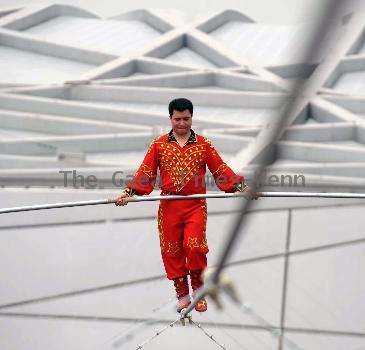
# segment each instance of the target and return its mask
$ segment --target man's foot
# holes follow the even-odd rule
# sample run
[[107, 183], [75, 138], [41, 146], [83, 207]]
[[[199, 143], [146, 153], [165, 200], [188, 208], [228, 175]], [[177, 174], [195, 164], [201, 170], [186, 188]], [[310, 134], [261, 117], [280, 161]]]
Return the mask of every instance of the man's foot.
[[178, 301], [177, 312], [179, 313], [184, 309], [188, 308], [191, 303], [190, 297], [191, 296], [187, 295], [183, 297], [178, 299]]
[[202, 298], [195, 307], [195, 310], [198, 312], [203, 312], [207, 311], [207, 302], [205, 298]]
[[176, 278], [174, 281], [174, 285], [176, 290], [176, 294], [178, 301], [177, 312], [180, 313], [182, 309], [187, 308], [190, 304], [189, 286], [187, 276], [183, 276], [183, 277]]
[[[196, 293], [196, 291], [203, 287], [203, 280], [202, 278], [203, 270], [193, 270], [195, 271], [190, 271], [191, 284], [193, 291], [193, 298]], [[195, 307], [195, 310], [199, 312], [203, 312], [207, 311], [207, 301], [203, 298], [202, 298]]]

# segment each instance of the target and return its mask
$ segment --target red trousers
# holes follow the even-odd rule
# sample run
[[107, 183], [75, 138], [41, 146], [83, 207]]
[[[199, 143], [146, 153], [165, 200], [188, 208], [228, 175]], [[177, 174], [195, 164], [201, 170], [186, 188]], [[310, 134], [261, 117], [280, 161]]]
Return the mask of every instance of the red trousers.
[[206, 238], [206, 231], [207, 209], [205, 199], [191, 199], [187, 200], [161, 200], [158, 213], [158, 224], [161, 252], [162, 258], [168, 279], [172, 280], [185, 275], [189, 274], [189, 271], [196, 270], [204, 270], [207, 266], [207, 260], [206, 255], [209, 251]]

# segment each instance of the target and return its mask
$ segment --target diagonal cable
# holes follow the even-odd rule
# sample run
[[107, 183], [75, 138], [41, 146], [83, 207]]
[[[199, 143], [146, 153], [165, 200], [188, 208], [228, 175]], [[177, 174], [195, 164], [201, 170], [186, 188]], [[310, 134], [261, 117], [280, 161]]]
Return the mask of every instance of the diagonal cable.
[[294, 350], [304, 350], [301, 348], [295, 343], [289, 339], [283, 334], [283, 330], [274, 326], [264, 318], [256, 312], [254, 310], [250, 304], [251, 303], [245, 302], [243, 302], [239, 304], [239, 309], [242, 313], [247, 314], [254, 320], [262, 326], [266, 331], [270, 332], [272, 336], [278, 339], [282, 339], [280, 340], [287, 345], [289, 349]]
[[221, 344], [215, 339], [213, 335], [208, 333], [201, 325], [200, 323], [197, 323], [191, 319], [190, 322], [196, 326], [210, 339], [221, 348], [221, 349], [226, 350], [226, 348], [224, 344]]
[[[135, 334], [141, 332], [141, 330], [155, 322], [155, 319], [151, 317], [141, 322], [140, 322], [123, 332], [118, 334], [111, 339], [104, 343], [101, 347], [103, 349], [109, 347], [110, 345], [115, 348], [119, 348], [130, 341], [135, 338]], [[164, 310], [168, 308], [174, 304], [176, 304], [176, 300], [174, 297], [172, 301], [172, 299], [152, 310], [152, 313], [159, 313]], [[176, 320], [180, 320], [180, 317]]]
[[177, 319], [161, 329], [157, 331], [156, 332], [155, 334], [146, 340], [137, 347], [136, 350], [140, 350], [144, 348], [144, 346], [151, 342], [153, 340], [157, 337], [159, 336], [168, 329], [173, 327], [175, 324], [181, 320], [181, 319], [180, 315]]
[[[205, 314], [204, 317], [205, 318], [207, 319], [210, 326], [215, 326], [213, 327], [217, 328], [228, 337], [242, 350], [248, 350], [247, 348], [234, 337], [225, 329], [227, 325], [225, 324], [219, 324], [211, 319], [208, 315]], [[207, 325], [207, 322], [204, 323]], [[227, 314], [227, 312], [224, 313]]]
[[[281, 115], [276, 116], [277, 120], [273, 122], [265, 129], [260, 134], [256, 141], [255, 148], [262, 149], [261, 158], [257, 159], [258, 165], [255, 178], [253, 179], [252, 188], [255, 192], [257, 189], [257, 181], [266, 166], [270, 164], [275, 152], [275, 145], [284, 130], [286, 124], [297, 111], [297, 108], [303, 96], [310, 94], [314, 94], [313, 87], [309, 81], [304, 83], [297, 81], [293, 86], [289, 95], [283, 102], [284, 106]], [[338, 17], [342, 10], [345, 2], [340, 0], [332, 0], [323, 6], [321, 15], [319, 16], [308, 47], [303, 48], [303, 54], [304, 62], [311, 62], [313, 57], [318, 51], [320, 47], [322, 39], [328, 31], [331, 20]], [[223, 248], [220, 252], [216, 267], [211, 278], [210, 288], [218, 285], [221, 273], [225, 266], [241, 233], [241, 228], [244, 223], [245, 214], [250, 206], [250, 200], [242, 200], [240, 209], [240, 213], [233, 224]], [[208, 288], [204, 287], [197, 297], [184, 313], [185, 315], [191, 311], [196, 305], [201, 297], [208, 293]]]

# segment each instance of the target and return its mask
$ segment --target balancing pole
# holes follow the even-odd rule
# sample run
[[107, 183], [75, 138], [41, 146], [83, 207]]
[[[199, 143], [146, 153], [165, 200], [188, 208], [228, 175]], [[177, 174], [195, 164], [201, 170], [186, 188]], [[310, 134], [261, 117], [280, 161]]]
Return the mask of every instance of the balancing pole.
[[[127, 202], [139, 202], [165, 200], [185, 200], [192, 199], [215, 198], [237, 198], [244, 197], [249, 198], [249, 193], [245, 192], [227, 193], [218, 193], [198, 194], [188, 195], [184, 196], [180, 195], [137, 196], [129, 197]], [[116, 199], [104, 199], [100, 200], [94, 200], [70, 202], [66, 202], [47, 204], [36, 205], [16, 207], [6, 208], [0, 209], [0, 214], [19, 212], [41, 210], [62, 208], [71, 207], [96, 205], [109, 204], [115, 203]], [[257, 197], [284, 197], [291, 198], [289, 197], [312, 198], [350, 198], [365, 199], [365, 193], [332, 193], [310, 192], [257, 192]]]

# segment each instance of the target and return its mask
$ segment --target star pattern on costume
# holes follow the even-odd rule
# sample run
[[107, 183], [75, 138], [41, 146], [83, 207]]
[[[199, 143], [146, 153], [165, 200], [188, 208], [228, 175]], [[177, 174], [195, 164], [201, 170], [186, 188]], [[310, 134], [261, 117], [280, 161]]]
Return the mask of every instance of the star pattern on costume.
[[204, 231], [203, 236], [202, 243], [200, 244], [200, 248], [203, 249], [204, 249], [208, 248], [207, 239]]
[[180, 242], [171, 243], [173, 242], [168, 242], [168, 246], [166, 252], [171, 254], [174, 255], [183, 248], [181, 246], [179, 243]]
[[203, 312], [207, 310], [207, 306], [208, 306], [206, 301], [203, 297], [197, 304], [195, 308], [198, 312]]
[[188, 240], [187, 247], [192, 250], [194, 248], [199, 248], [200, 244], [198, 242], [198, 238], [196, 237], [189, 237]]
[[200, 307], [206, 307], [207, 305], [207, 303], [205, 299], [201, 299], [198, 303], [197, 306]]

